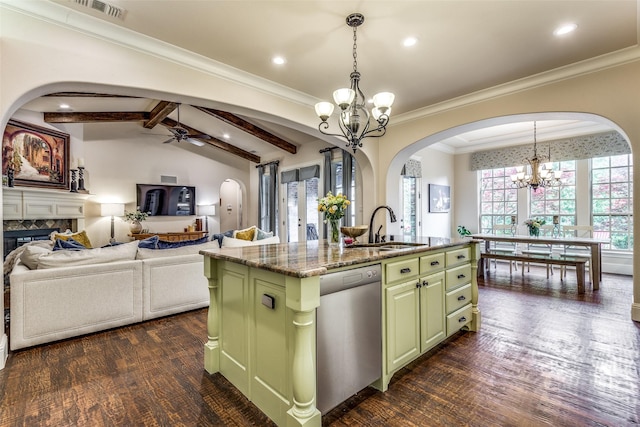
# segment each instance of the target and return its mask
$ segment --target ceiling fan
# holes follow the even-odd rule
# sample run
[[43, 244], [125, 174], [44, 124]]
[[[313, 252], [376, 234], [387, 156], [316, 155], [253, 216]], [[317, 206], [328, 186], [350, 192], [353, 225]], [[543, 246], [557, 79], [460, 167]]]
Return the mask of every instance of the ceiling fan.
[[167, 129], [173, 134], [171, 138], [162, 143], [169, 143], [174, 141], [178, 142], [185, 141], [197, 146], [204, 146], [205, 143], [192, 138], [212, 139], [210, 135], [204, 134], [198, 134], [190, 135], [188, 130], [180, 125], [180, 104], [178, 104], [177, 109], [177, 122], [176, 126]]

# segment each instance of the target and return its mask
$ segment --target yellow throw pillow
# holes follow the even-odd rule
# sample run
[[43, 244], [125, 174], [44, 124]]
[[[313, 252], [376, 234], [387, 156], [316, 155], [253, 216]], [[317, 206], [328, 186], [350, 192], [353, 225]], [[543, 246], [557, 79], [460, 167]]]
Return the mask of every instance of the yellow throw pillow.
[[77, 233], [69, 234], [65, 234], [55, 233], [52, 240], [58, 239], [67, 240], [70, 238], [72, 238], [77, 242], [81, 244], [87, 248], [92, 248], [91, 243], [87, 235], [85, 230]]
[[252, 227], [246, 229], [240, 230], [236, 230], [233, 237], [239, 239], [243, 240], [252, 241], [254, 237], [256, 231], [256, 227], [252, 225]]

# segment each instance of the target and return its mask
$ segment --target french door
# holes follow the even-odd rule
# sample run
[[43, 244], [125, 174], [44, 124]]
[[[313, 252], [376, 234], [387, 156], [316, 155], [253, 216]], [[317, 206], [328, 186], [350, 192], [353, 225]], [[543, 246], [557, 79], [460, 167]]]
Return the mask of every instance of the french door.
[[318, 194], [319, 179], [315, 177], [301, 181], [295, 181], [286, 183], [286, 200], [285, 198], [286, 207], [285, 228], [287, 232], [287, 242], [303, 242], [309, 240], [318, 240], [318, 232], [320, 229], [320, 216], [318, 210]]

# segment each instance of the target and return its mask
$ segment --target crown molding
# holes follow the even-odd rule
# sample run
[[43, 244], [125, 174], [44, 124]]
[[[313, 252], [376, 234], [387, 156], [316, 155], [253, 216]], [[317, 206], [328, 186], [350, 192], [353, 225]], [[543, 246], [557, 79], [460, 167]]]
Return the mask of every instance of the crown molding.
[[307, 106], [313, 106], [317, 102], [316, 98], [304, 93], [203, 56], [164, 42], [119, 26], [115, 24], [49, 1], [0, 0], [0, 8], [5, 8], [12, 11], [109, 42], [155, 57], [171, 62], [253, 89], [282, 98], [295, 103]]

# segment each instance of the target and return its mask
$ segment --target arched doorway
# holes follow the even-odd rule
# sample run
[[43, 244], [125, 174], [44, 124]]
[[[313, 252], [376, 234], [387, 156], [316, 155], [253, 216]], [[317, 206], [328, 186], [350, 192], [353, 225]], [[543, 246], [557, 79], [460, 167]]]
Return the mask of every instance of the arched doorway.
[[242, 189], [239, 183], [232, 179], [226, 179], [222, 184], [220, 188], [220, 230], [223, 232], [229, 230], [234, 230], [242, 228], [243, 214], [243, 206], [242, 202], [243, 198]]

